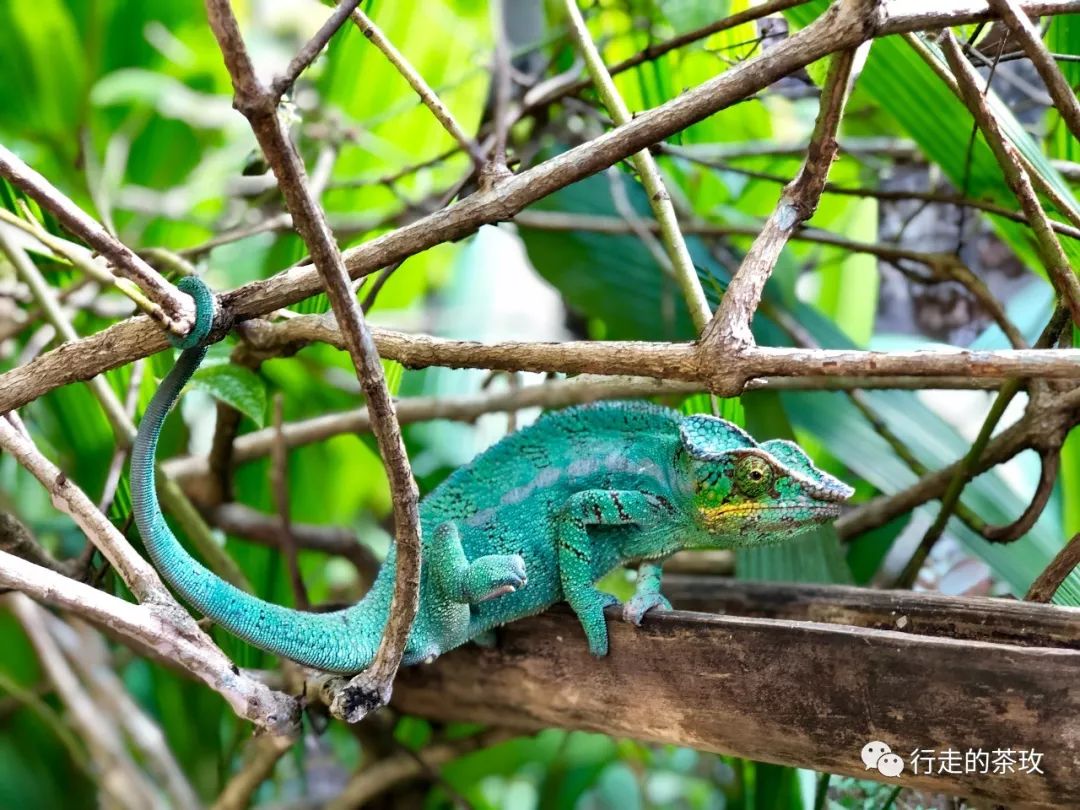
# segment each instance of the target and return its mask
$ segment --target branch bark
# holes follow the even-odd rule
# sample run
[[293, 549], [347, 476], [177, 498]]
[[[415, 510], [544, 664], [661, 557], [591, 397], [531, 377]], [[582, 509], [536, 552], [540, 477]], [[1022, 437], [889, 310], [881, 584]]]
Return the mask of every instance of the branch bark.
[[1075, 93], [1042, 40], [1042, 36], [1016, 0], [988, 0], [990, 7], [1002, 19], [1031, 61], [1042, 79], [1054, 103], [1054, 108], [1060, 115], [1074, 138], [1080, 140], [1080, 104]]
[[[649, 149], [644, 149], [629, 157], [639, 175], [651, 208], [659, 228], [660, 237], [673, 272], [685, 299], [696, 330], [700, 334], [708, 322], [710, 310], [695, 267], [681, 231], [675, 209], [656, 161]], [[577, 0], [564, 0], [572, 34], [584, 56], [588, 70], [602, 102], [616, 125], [623, 126], [633, 119], [588, 31], [577, 5]]]
[[838, 148], [836, 138], [848, 92], [856, 51], [852, 49], [833, 55], [822, 90], [820, 108], [802, 169], [792, 182], [785, 188], [774, 212], [769, 216], [724, 293], [719, 308], [701, 337], [703, 345], [731, 351], [740, 351], [754, 344], [751, 322], [760, 302], [763, 290], [789, 238], [800, 225], [811, 217], [817, 208]]
[[[476, 193], [447, 208], [345, 252], [343, 260], [351, 278], [359, 278], [441, 243], [465, 238], [483, 225], [508, 219], [533, 202], [601, 170], [705, 118], [829, 53], [853, 48], [869, 38], [990, 19], [993, 15], [984, 3], [973, 0], [922, 1], [881, 6], [864, 2], [835, 4], [815, 22], [769, 50], [598, 137], [499, 183], [498, 187]], [[0, 376], [0, 412], [16, 408], [69, 381], [86, 379], [168, 347], [165, 337], [145, 319], [132, 318], [70, 346], [63, 346]], [[241, 320], [269, 313], [321, 291], [319, 272], [308, 264], [243, 286], [221, 296], [218, 303], [227, 318]], [[1029, 17], [1080, 12], [1080, 0], [1042, 0], [1021, 5]]]
[[[341, 328], [344, 345], [351, 358], [372, 415], [372, 428], [389, 477], [396, 528], [396, 579], [388, 622], [373, 664], [350, 683], [350, 698], [335, 703], [331, 710], [353, 722], [357, 722], [369, 711], [386, 703], [418, 608], [420, 573], [420, 529], [418, 513], [418, 495], [376, 347], [350, 286], [349, 274], [322, 209], [309, 190], [304, 167], [277, 112], [279, 89], [276, 85], [267, 90], [257, 78], [228, 0], [205, 0], [209, 19], [233, 82], [236, 107], [245, 115], [274, 173], [296, 227], [307, 246]], [[341, 24], [356, 2], [343, 2], [320, 33], [324, 33], [331, 23]]]
[[194, 323], [194, 308], [190, 299], [162, 277], [140, 257], [116, 238], [41, 175], [26, 164], [6, 147], [0, 145], [0, 174], [52, 213], [72, 232], [108, 259], [111, 268], [116, 275], [130, 280], [153, 301], [149, 314], [166, 328], [180, 336], [186, 335]]
[[275, 734], [293, 734], [297, 729], [299, 708], [296, 700], [282, 693], [273, 691], [261, 682], [241, 672], [178, 605], [135, 605], [0, 551], [0, 587], [21, 591], [37, 601], [74, 613], [115, 636], [142, 653], [185, 671], [222, 696], [236, 714]]
[[1028, 218], [1036, 241], [1036, 249], [1055, 288], [1070, 311], [1074, 324], [1080, 326], [1080, 282], [1060, 244], [1040, 203], [1018, 152], [1001, 130], [997, 119], [979, 88], [979, 77], [964, 55], [961, 48], [950, 31], [944, 31], [941, 40], [941, 46], [950, 68], [956, 79], [961, 98], [970, 111], [999, 163], [1007, 181]]

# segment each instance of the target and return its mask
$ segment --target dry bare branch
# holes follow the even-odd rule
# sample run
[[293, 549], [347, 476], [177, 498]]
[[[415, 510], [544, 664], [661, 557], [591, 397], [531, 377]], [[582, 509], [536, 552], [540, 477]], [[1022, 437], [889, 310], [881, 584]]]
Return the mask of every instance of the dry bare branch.
[[274, 733], [294, 733], [298, 718], [298, 705], [295, 699], [270, 689], [260, 681], [241, 672], [208, 637], [179, 605], [135, 605], [6, 553], [0, 551], [0, 587], [21, 591], [35, 600], [73, 613], [116, 636], [140, 652], [185, 671], [222, 695], [236, 714]]
[[[303, 164], [277, 111], [278, 94], [265, 88], [256, 75], [228, 0], [205, 0], [209, 19], [233, 83], [235, 106], [245, 115], [274, 173], [296, 227], [305, 242], [341, 327], [345, 345], [353, 362], [372, 415], [372, 427], [390, 482], [396, 528], [396, 578], [389, 619], [373, 664], [350, 683], [350, 696], [331, 707], [354, 723], [387, 700], [418, 608], [420, 573], [420, 533], [417, 489], [393, 409], [376, 345], [352, 291], [346, 267], [322, 209], [310, 192]], [[355, 8], [356, 2], [344, 2], [329, 22], [344, 22], [343, 7]]]
[[833, 55], [821, 94], [820, 108], [803, 165], [798, 175], [783, 191], [777, 207], [769, 217], [748, 251], [724, 293], [719, 307], [702, 336], [703, 345], [737, 352], [754, 344], [750, 324], [757, 309], [766, 283], [792, 233], [815, 212], [837, 153], [836, 138], [849, 89], [849, 84], [856, 51], [846, 50]]
[[[508, 219], [533, 202], [605, 168], [758, 91], [781, 78], [830, 53], [853, 48], [869, 38], [990, 19], [993, 15], [984, 3], [974, 0], [920, 1], [901, 4], [845, 3], [835, 4], [815, 22], [761, 54], [598, 137], [501, 182], [498, 187], [476, 193], [449, 207], [345, 252], [344, 261], [351, 278], [361, 277], [436, 245], [468, 236], [482, 225]], [[61, 384], [90, 377], [167, 348], [165, 336], [146, 320], [134, 317], [72, 345], [61, 346], [34, 361], [0, 375], [0, 412], [17, 408]], [[221, 296], [219, 303], [226, 319], [241, 320], [266, 314], [319, 292], [321, 285], [318, 271], [306, 265], [246, 285]], [[1030, 17], [1080, 12], [1080, 0], [1034, 0], [1021, 6]]]
[[97, 780], [109, 806], [139, 810], [150, 808], [165, 810], [167, 805], [127, 751], [114, 723], [103, 719], [101, 710], [74, 672], [48, 628], [46, 611], [22, 594], [9, 594], [6, 601], [26, 632], [46, 673], [66, 706], [72, 724], [86, 743], [90, 758], [95, 764]]
[[243, 810], [249, 807], [255, 791], [271, 774], [278, 760], [291, 748], [293, 741], [286, 736], [262, 734], [253, 738], [248, 742], [244, 755], [244, 762], [239, 771], [232, 776], [212, 806], [210, 810]]
[[147, 295], [153, 303], [149, 314], [172, 332], [182, 336], [187, 334], [194, 322], [194, 309], [189, 297], [181, 293], [136, 254], [113, 236], [99, 223], [83, 211], [46, 179], [4, 146], [0, 145], [0, 174], [52, 213], [72, 232], [104, 256], [117, 276], [128, 279]]
[[[696, 344], [634, 341], [573, 341], [561, 343], [536, 343], [516, 342], [480, 343], [376, 329], [372, 333], [381, 354], [410, 368], [437, 366], [499, 370], [642, 376], [693, 383], [727, 397], [741, 392], [749, 380], [765, 377], [821, 377], [958, 376], [999, 379], [1013, 377], [1080, 378], [1080, 350], [1066, 349], [973, 351], [966, 349], [898, 351], [886, 352], [851, 350], [752, 347], [736, 354], [715, 353]], [[341, 348], [344, 342], [331, 314], [299, 316], [280, 323], [250, 322], [244, 326], [244, 335], [260, 350], [279, 349], [292, 343], [323, 342]]]

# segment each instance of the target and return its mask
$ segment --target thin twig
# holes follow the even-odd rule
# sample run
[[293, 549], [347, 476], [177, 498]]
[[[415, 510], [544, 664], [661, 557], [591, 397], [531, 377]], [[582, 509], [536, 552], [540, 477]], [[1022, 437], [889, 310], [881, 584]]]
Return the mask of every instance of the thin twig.
[[[928, 191], [896, 189], [878, 189], [866, 187], [849, 187], [830, 182], [825, 184], [824, 193], [832, 195], [875, 199], [881, 201], [904, 201], [915, 200], [937, 204], [971, 208], [1024, 224], [1029, 224], [1026, 216], [1022, 213], [988, 201], [970, 198], [959, 194]], [[696, 164], [758, 180], [785, 185], [791, 182], [791, 178], [769, 172], [737, 166], [730, 163], [697, 157], [686, 151], [675, 147], [663, 146], [662, 151]], [[1058, 234], [1080, 240], [1080, 228], [1052, 219], [1051, 226]]]
[[72, 576], [77, 572], [78, 560], [57, 560], [39, 544], [29, 529], [12, 514], [0, 511], [0, 550], [22, 558], [37, 565], [67, 576]]
[[[955, 254], [918, 251], [891, 244], [873, 243], [849, 239], [827, 231], [803, 227], [799, 227], [787, 236], [788, 240], [832, 246], [843, 250], [875, 256], [894, 265], [909, 262], [926, 266], [934, 276], [955, 281], [957, 267], [967, 269]], [[658, 231], [658, 223], [645, 219], [628, 220], [622, 217], [528, 210], [517, 215], [513, 221], [523, 227], [547, 230], [573, 230], [604, 233], [636, 233], [640, 230]], [[766, 226], [720, 225], [688, 223], [680, 225], [684, 234], [716, 239], [737, 236], [761, 237]]]
[[351, 12], [351, 19], [364, 36], [379, 50], [398, 71], [443, 127], [466, 153], [471, 156], [476, 165], [483, 164], [483, 158], [473, 140], [468, 136], [445, 104], [419, 73], [373, 21], [359, 7]]
[[[699, 333], [705, 328], [710, 316], [710, 309], [680, 227], [675, 209], [656, 161], [649, 149], [644, 149], [631, 156], [630, 160], [637, 171], [648, 197], [650, 206], [659, 226], [660, 236], [675, 276], [688, 306], [692, 321]], [[630, 111], [615, 85], [589, 33], [575, 0], [564, 0], [572, 32], [585, 59], [587, 67], [603, 104], [616, 125], [625, 125], [633, 119]]]
[[1016, 0], [988, 0], [990, 6], [1001, 18], [1009, 28], [1013, 36], [1030, 59], [1042, 79], [1053, 101], [1054, 108], [1062, 118], [1074, 138], [1080, 139], [1080, 102], [1043, 42], [1041, 35]]
[[328, 295], [333, 310], [342, 326], [341, 332], [372, 413], [374, 434], [389, 477], [396, 527], [396, 580], [388, 622], [373, 664], [349, 684], [350, 695], [331, 708], [353, 723], [389, 699], [391, 689], [418, 606], [420, 559], [420, 533], [417, 492], [375, 344], [350, 287], [349, 278], [342, 256], [326, 222], [325, 213], [310, 193], [304, 167], [277, 112], [272, 89], [269, 93], [257, 78], [228, 0], [206, 0], [209, 19], [233, 82], [236, 106], [248, 119], [254, 133], [276, 177], [295, 225], [305, 242]]
[[351, 779], [340, 794], [327, 804], [326, 810], [348, 810], [366, 805], [380, 795], [404, 782], [421, 777], [431, 769], [437, 768], [467, 753], [494, 745], [516, 736], [514, 732], [496, 729], [484, 732], [476, 736], [438, 743], [429, 746], [418, 752], [404, 751], [380, 760], [360, 769]]
[[1050, 563], [1031, 585], [1025, 597], [1027, 601], [1042, 602], [1050, 602], [1057, 590], [1069, 575], [1080, 563], [1080, 534], [1077, 534], [1062, 548]]
[[751, 322], [760, 302], [763, 290], [789, 238], [798, 227], [813, 215], [819, 203], [831, 166], [837, 155], [836, 137], [849, 89], [849, 81], [855, 57], [855, 50], [847, 50], [833, 55], [822, 90], [819, 112], [802, 168], [794, 180], [783, 190], [779, 202], [751, 246], [727, 288], [716, 312], [702, 336], [702, 345], [714, 348], [722, 347], [726, 351], [737, 351], [754, 344]]
[[186, 335], [194, 322], [194, 308], [190, 298], [182, 294], [136, 254], [118, 240], [41, 175], [26, 164], [6, 147], [0, 145], [0, 174], [52, 213], [72, 232], [104, 256], [117, 276], [130, 280], [148, 296], [153, 304], [148, 314], [159, 321], [168, 329], [179, 335]]
[[510, 50], [505, 15], [505, 0], [489, 0], [489, 15], [494, 41], [491, 92], [492, 120], [492, 134], [489, 160], [482, 168], [480, 175], [481, 187], [492, 188], [510, 174], [507, 162], [507, 144], [511, 122], [508, 116], [512, 86]]
[[1060, 447], [1043, 449], [1040, 453], [1040, 473], [1035, 492], [1022, 514], [1012, 522], [1002, 525], [988, 525], [983, 527], [980, 533], [990, 542], [1003, 543], [1012, 543], [1029, 532], [1043, 512], [1053, 492], [1060, 466]]
[[283, 73], [274, 78], [265, 97], [269, 103], [276, 106], [282, 97], [293, 85], [300, 75], [319, 55], [333, 36], [356, 9], [361, 0], [342, 0], [319, 29], [290, 62]]
[[998, 121], [979, 88], [979, 78], [961, 51], [959, 44], [949, 31], [945, 31], [941, 38], [942, 49], [959, 87], [962, 99], [975, 119], [1004, 173], [1007, 181], [1031, 224], [1036, 243], [1036, 249], [1053, 284], [1069, 309], [1074, 323], [1080, 326], [1080, 282], [1050, 225], [1050, 221], [1040, 203], [1015, 146], [1002, 132]]

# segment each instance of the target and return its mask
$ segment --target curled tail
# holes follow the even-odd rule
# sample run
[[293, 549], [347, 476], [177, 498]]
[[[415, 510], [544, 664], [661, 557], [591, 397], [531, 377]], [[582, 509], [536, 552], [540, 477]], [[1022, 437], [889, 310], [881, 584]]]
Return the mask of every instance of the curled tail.
[[199, 345], [212, 328], [214, 300], [212, 293], [198, 278], [187, 277], [178, 286], [194, 298], [197, 310], [196, 325], [186, 339], [173, 343], [183, 350], [176, 364], [155, 393], [140, 424], [132, 451], [130, 475], [134, 517], [145, 545], [158, 571], [186, 601], [230, 632], [258, 648], [314, 668], [332, 672], [355, 673], [367, 667], [373, 659], [387, 619], [392, 591], [392, 564], [385, 565], [369, 594], [358, 605], [332, 613], [307, 613], [271, 604], [240, 590], [205, 568], [184, 549], [162, 516], [155, 488], [155, 454], [160, 431], [166, 416], [185, 385], [205, 357], [207, 347]]

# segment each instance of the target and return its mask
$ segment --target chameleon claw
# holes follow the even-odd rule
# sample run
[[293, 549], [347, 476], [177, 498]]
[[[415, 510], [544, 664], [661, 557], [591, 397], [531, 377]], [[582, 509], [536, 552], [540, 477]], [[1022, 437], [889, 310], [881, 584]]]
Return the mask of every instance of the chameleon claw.
[[623, 605], [623, 619], [636, 626], [640, 626], [646, 613], [653, 610], [670, 611], [672, 607], [669, 601], [660, 594], [652, 594], [645, 596], [635, 595]]

